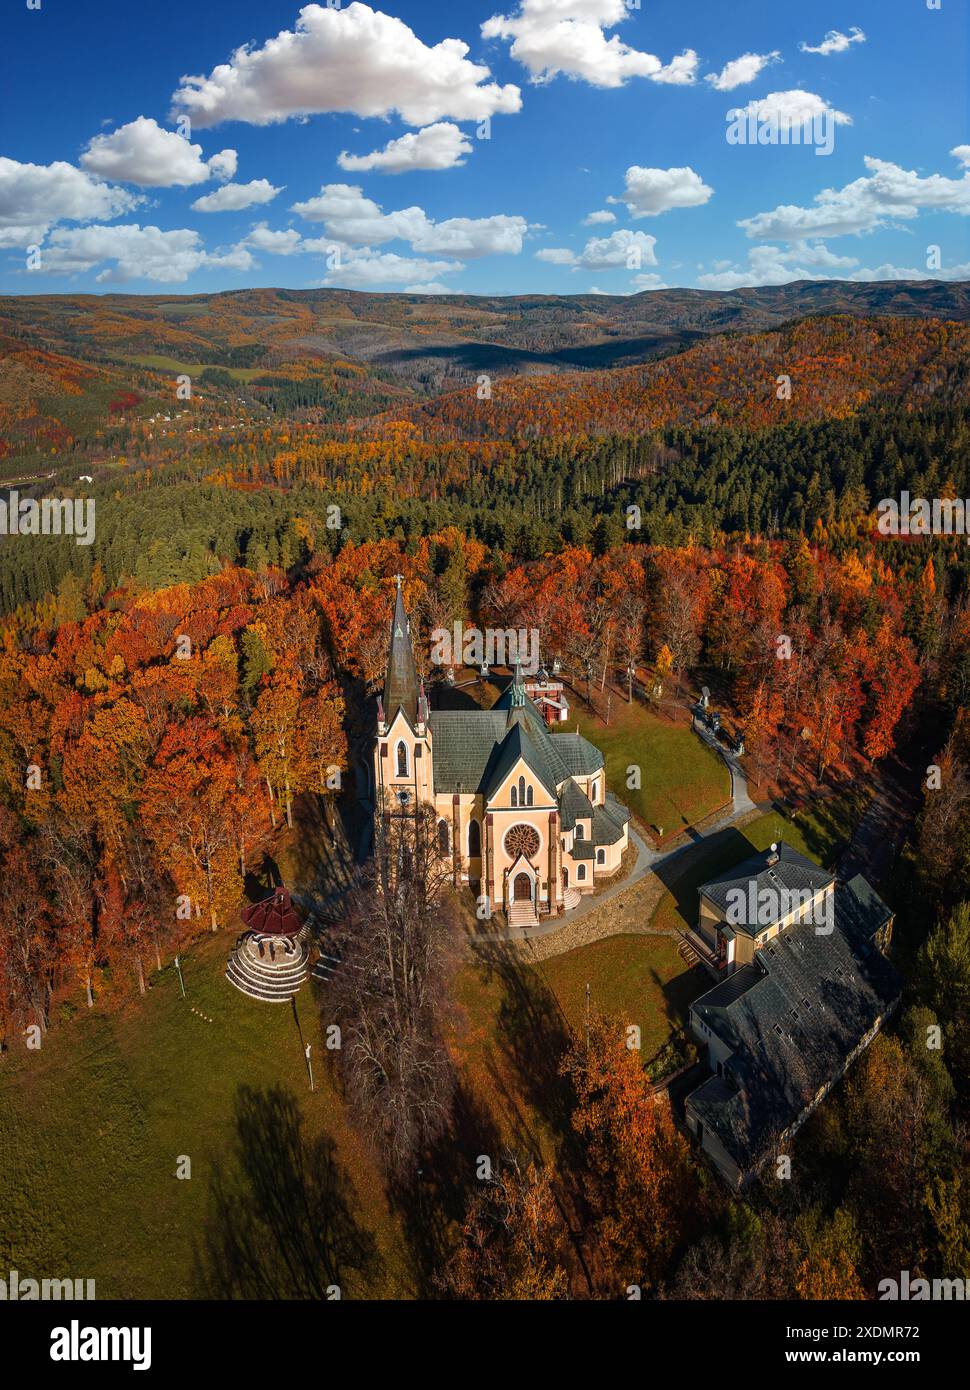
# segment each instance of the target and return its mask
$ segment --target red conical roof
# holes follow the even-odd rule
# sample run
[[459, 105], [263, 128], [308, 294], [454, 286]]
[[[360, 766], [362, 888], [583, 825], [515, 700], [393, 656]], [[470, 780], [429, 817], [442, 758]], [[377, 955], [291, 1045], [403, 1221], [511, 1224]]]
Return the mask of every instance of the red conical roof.
[[242, 910], [241, 917], [244, 924], [252, 931], [269, 935], [294, 935], [300, 930], [302, 923], [293, 905], [289, 892], [282, 886], [276, 888], [270, 896], [256, 903], [250, 904]]

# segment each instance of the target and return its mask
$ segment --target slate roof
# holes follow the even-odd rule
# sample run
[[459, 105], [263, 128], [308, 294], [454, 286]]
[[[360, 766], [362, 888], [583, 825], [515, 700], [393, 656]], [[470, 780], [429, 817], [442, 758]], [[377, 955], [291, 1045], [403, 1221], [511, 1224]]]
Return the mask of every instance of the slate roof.
[[498, 759], [500, 746], [507, 732], [505, 714], [494, 711], [436, 710], [429, 714], [429, 726], [432, 732], [434, 788], [436, 792], [454, 792], [460, 789], [467, 793], [484, 791], [486, 787], [486, 773], [490, 773]]
[[508, 730], [499, 749], [499, 755], [489, 767], [485, 782], [489, 795], [496, 791], [521, 758], [544, 786], [553, 802], [557, 800], [556, 779], [545, 750], [534, 740], [521, 722], [516, 722]]
[[526, 736], [527, 760], [543, 784], [555, 794], [555, 789], [575, 775], [589, 776], [603, 769], [603, 755], [587, 739], [575, 733], [551, 733], [533, 701], [526, 696], [524, 705], [515, 701], [511, 683], [490, 710], [439, 710], [430, 712], [429, 723], [433, 735], [434, 789], [439, 793], [461, 791], [486, 793], [495, 788], [510, 766], [499, 747], [516, 727]]
[[837, 910], [841, 909], [841, 928], [858, 943], [868, 943], [894, 917], [891, 909], [882, 901], [862, 875], [857, 875], [844, 885], [845, 890], [840, 899], [836, 898]]
[[753, 894], [754, 898], [765, 888], [777, 892], [777, 913], [769, 920], [766, 912], [764, 920], [749, 923], [731, 918], [731, 924], [754, 935], [787, 914], [782, 892], [813, 895], [832, 883], [835, 877], [782, 841], [774, 854], [770, 849], [757, 853], [726, 873], [700, 886], [699, 893], [725, 912], [734, 901], [733, 893]]
[[569, 831], [574, 829], [579, 820], [592, 820], [593, 814], [593, 808], [587, 796], [571, 777], [565, 784], [562, 791], [560, 803], [561, 826], [564, 831]]
[[598, 806], [593, 809], [592, 830], [593, 843], [598, 846], [612, 845], [621, 839], [623, 835], [625, 822], [618, 822], [612, 813], [610, 806]]
[[879, 901], [867, 883], [863, 894], [854, 883], [835, 887], [834, 930], [821, 935], [810, 922], [798, 922], [784, 929], [756, 954], [754, 963], [738, 969], [692, 1004], [692, 1011], [733, 1053], [719, 1078], [712, 1078], [688, 1096], [686, 1105], [717, 1137], [743, 1173], [749, 1173], [767, 1158], [778, 1135], [790, 1127], [840, 1072], [869, 1029], [897, 1003], [903, 985], [898, 973], [876, 947], [857, 939], [854, 924], [860, 901]]
[[401, 588], [399, 584], [391, 625], [389, 651], [383, 696], [383, 705], [385, 717], [388, 724], [392, 723], [398, 709], [402, 709], [413, 726], [416, 722], [419, 687], [409, 632], [409, 623], [404, 607]]
[[[574, 776], [578, 775], [587, 776], [602, 770], [604, 763], [602, 752], [579, 733], [558, 732], [546, 733], [566, 769], [566, 775]], [[536, 710], [536, 717], [541, 721], [541, 717]]]

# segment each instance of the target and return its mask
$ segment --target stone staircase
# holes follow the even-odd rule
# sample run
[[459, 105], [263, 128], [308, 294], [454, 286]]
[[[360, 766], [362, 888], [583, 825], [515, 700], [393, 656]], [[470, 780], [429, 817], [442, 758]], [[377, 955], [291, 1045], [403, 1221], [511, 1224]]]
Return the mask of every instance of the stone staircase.
[[576, 887], [570, 885], [565, 890], [563, 896], [564, 910], [569, 911], [578, 906], [582, 896]]
[[507, 913], [509, 928], [524, 928], [537, 926], [539, 920], [534, 907], [531, 901], [513, 901], [509, 906]]
[[[265, 1002], [286, 1002], [294, 997], [308, 976], [309, 949], [305, 931], [293, 940], [294, 951], [288, 952], [283, 948], [282, 939], [247, 933], [240, 938], [227, 963], [226, 978], [243, 993], [252, 998]], [[259, 951], [260, 941], [263, 947], [262, 956]], [[273, 956], [269, 955], [272, 941]]]

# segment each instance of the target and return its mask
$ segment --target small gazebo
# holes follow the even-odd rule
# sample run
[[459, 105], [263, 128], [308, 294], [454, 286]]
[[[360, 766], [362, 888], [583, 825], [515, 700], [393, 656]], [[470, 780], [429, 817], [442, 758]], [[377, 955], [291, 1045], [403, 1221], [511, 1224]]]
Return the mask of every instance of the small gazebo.
[[240, 915], [246, 929], [239, 938], [227, 964], [226, 976], [235, 987], [250, 997], [267, 1002], [286, 1002], [294, 997], [307, 977], [309, 957], [308, 933], [286, 887], [278, 886], [266, 897], [243, 908]]

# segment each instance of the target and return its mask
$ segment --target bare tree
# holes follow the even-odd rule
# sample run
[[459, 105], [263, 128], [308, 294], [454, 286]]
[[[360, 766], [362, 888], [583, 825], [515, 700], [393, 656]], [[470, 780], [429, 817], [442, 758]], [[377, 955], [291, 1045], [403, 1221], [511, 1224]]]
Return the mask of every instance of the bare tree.
[[341, 1057], [350, 1104], [362, 1129], [377, 1141], [388, 1172], [397, 1181], [407, 1181], [422, 1150], [442, 1133], [448, 1121], [456, 1077], [443, 1035], [452, 1006], [452, 983], [458, 960], [457, 918], [447, 887], [451, 862], [441, 851], [436, 832], [436, 817], [432, 807], [392, 808], [377, 817], [374, 858], [350, 895], [349, 905], [334, 939], [340, 963], [332, 980], [335, 1010], [342, 1037]]

